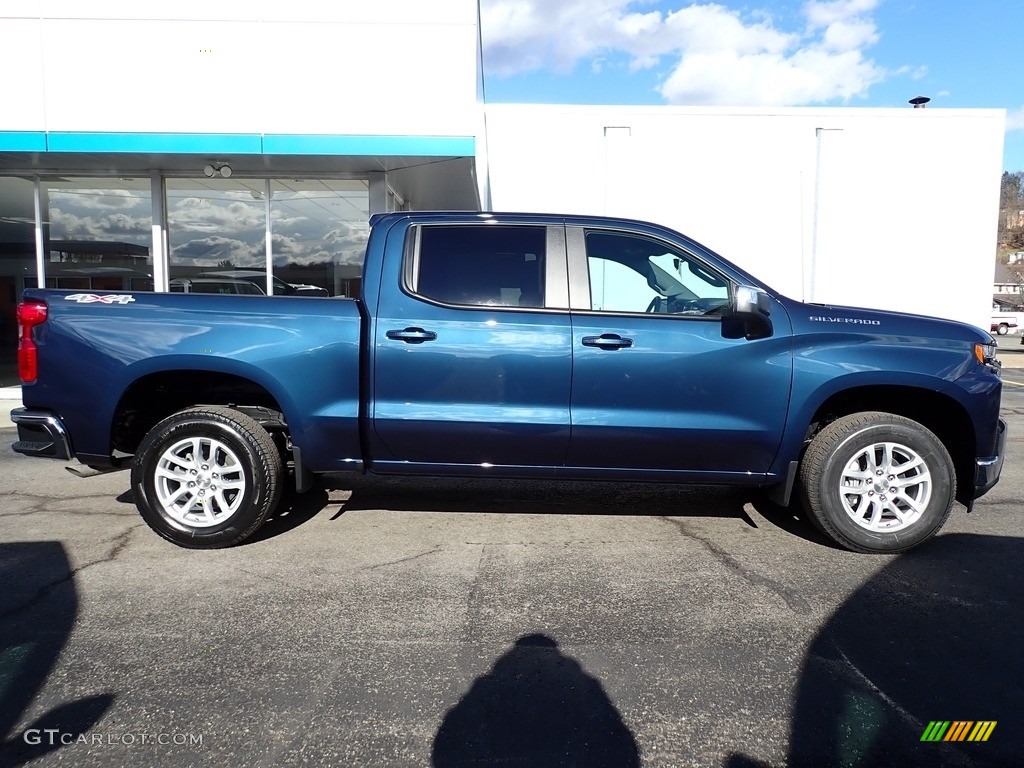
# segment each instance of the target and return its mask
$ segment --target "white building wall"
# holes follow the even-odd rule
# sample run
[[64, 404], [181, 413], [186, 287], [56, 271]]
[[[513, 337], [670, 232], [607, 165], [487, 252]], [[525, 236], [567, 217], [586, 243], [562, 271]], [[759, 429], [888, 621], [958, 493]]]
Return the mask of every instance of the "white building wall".
[[6, 0], [0, 7], [0, 70], [9, 73], [0, 120], [0, 131], [344, 134], [355, 135], [474, 136], [478, 127], [476, 0], [384, 0], [329, 3], [322, 0], [176, 0], [172, 4], [126, 0]]
[[880, 109], [755, 109], [488, 105], [488, 170], [493, 209], [615, 215], [656, 221], [690, 235], [789, 296], [810, 301], [891, 309], [962, 320], [987, 327], [1005, 115], [1002, 110]]

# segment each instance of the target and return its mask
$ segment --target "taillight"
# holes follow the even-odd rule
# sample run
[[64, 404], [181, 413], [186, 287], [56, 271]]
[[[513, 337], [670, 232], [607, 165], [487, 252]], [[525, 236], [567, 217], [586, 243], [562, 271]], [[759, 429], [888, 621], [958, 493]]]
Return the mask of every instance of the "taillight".
[[38, 377], [38, 362], [37, 349], [33, 336], [33, 329], [47, 320], [47, 305], [41, 301], [26, 301], [18, 305], [16, 314], [19, 326], [18, 361], [19, 377], [24, 384], [33, 383]]

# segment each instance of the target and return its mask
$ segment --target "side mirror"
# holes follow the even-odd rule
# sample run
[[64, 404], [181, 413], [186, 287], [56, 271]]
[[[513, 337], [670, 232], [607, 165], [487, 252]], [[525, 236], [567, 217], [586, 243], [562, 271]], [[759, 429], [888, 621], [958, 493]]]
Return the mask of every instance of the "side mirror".
[[751, 286], [741, 285], [734, 289], [732, 303], [732, 312], [737, 315], [757, 315], [765, 317], [770, 316], [770, 303], [767, 293]]
[[770, 320], [771, 306], [770, 298], [763, 290], [747, 285], [738, 285], [732, 292], [728, 322], [723, 326], [723, 331], [728, 338], [738, 338], [743, 337], [751, 340], [770, 337], [774, 329]]

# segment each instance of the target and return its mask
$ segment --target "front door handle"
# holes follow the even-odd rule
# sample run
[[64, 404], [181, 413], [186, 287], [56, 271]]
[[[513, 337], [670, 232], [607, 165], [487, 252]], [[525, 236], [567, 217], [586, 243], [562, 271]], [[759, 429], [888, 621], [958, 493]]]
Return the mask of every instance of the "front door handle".
[[416, 327], [411, 327], [400, 330], [387, 330], [386, 335], [387, 339], [400, 340], [409, 343], [417, 344], [434, 340], [438, 337], [436, 332], [426, 330]]
[[585, 336], [582, 340], [583, 345], [612, 350], [631, 347], [633, 344], [633, 340], [629, 338], [625, 338], [613, 333], [606, 333], [599, 336]]

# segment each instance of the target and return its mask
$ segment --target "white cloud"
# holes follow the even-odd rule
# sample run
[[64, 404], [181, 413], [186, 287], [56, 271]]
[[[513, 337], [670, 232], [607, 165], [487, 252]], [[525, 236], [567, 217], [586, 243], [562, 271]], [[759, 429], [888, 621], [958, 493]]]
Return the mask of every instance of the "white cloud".
[[1006, 120], [1006, 128], [1007, 132], [1014, 131], [1024, 131], [1024, 107], [1013, 110], [1008, 110]]
[[169, 217], [172, 223], [172, 231], [176, 231], [187, 237], [195, 233], [233, 234], [255, 231], [261, 232], [265, 229], [263, 205], [251, 199], [247, 202], [241, 199], [221, 198], [201, 198], [190, 196], [168, 201], [170, 205]]
[[122, 211], [133, 208], [148, 211], [150, 207], [149, 194], [129, 189], [82, 188], [50, 188], [49, 193], [49, 199], [52, 203], [61, 205], [69, 209], [73, 208], [80, 211], [97, 210], [113, 210]]
[[579, 62], [587, 62], [593, 71], [609, 67], [612, 56], [625, 57], [630, 72], [668, 66], [659, 76], [658, 90], [669, 103], [783, 106], [851, 99], [865, 94], [870, 87], [888, 74], [864, 54], [880, 37], [871, 15], [879, 0], [810, 0], [802, 7], [802, 29], [780, 30], [769, 13], [761, 9], [745, 14], [715, 2], [694, 3], [663, 13], [643, 0], [482, 0], [481, 17], [487, 75], [502, 76], [542, 70], [568, 74]]
[[55, 239], [101, 240], [143, 243], [148, 241], [151, 235], [151, 223], [149, 217], [133, 217], [127, 214], [119, 213], [103, 215], [82, 215], [51, 205], [49, 216], [51, 225], [51, 236]]
[[181, 244], [172, 246], [171, 255], [172, 264], [180, 266], [195, 266], [210, 267], [221, 262], [229, 262], [236, 267], [261, 267], [265, 262], [263, 256], [262, 243], [249, 243], [239, 239], [219, 236], [212, 236], [207, 238], [193, 239]]
[[826, 29], [836, 24], [846, 23], [850, 19], [872, 11], [878, 4], [878, 0], [811, 0], [805, 4], [804, 12], [810, 27], [814, 29]]

